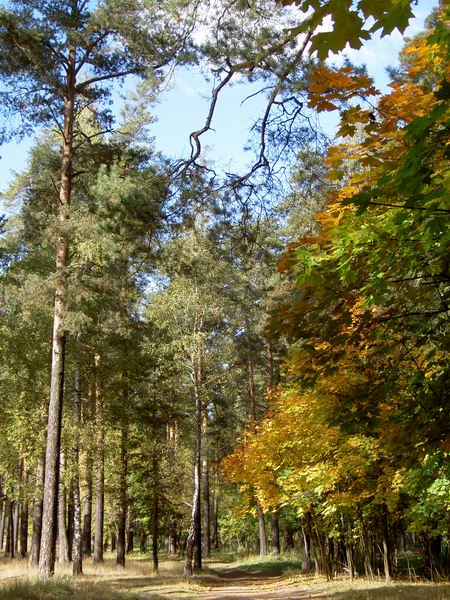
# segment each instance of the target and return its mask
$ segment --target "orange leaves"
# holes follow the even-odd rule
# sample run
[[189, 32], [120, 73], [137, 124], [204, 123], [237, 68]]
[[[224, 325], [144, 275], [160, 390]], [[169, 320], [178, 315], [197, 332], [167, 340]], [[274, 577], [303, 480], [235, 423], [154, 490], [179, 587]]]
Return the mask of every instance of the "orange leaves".
[[323, 66], [318, 66], [313, 73], [313, 81], [309, 88], [309, 100], [308, 104], [311, 108], [315, 108], [318, 112], [338, 110], [342, 103], [346, 103], [354, 97], [363, 98], [370, 96], [377, 95], [380, 93], [373, 85], [372, 81], [367, 75], [355, 73], [352, 66], [347, 66], [337, 70], [333, 70]]

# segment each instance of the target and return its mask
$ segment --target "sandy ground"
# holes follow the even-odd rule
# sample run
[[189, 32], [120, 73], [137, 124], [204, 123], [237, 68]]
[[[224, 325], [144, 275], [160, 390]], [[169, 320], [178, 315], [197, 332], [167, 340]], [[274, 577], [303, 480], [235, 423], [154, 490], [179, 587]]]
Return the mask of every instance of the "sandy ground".
[[197, 598], [204, 600], [303, 600], [320, 597], [312, 594], [308, 590], [290, 581], [281, 575], [281, 567], [279, 573], [275, 570], [269, 573], [252, 569], [241, 569], [226, 565], [218, 565], [210, 569], [208, 575], [195, 577], [192, 582], [196, 589], [190, 589], [182, 590], [178, 585], [176, 589], [165, 588], [147, 589], [142, 595], [143, 600], [152, 600], [159, 597], [168, 598], [175, 600], [188, 600]]

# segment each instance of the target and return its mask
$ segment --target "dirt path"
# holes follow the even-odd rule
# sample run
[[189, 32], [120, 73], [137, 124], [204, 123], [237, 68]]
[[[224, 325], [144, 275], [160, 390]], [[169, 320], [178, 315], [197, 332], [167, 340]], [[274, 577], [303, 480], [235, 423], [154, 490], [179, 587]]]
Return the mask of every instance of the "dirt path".
[[289, 580], [276, 571], [269, 573], [256, 570], [238, 569], [229, 567], [218, 569], [213, 569], [217, 576], [216, 580], [208, 581], [209, 590], [204, 594], [197, 596], [203, 600], [256, 600], [263, 599], [267, 600], [271, 599], [282, 600], [304, 600], [312, 598], [309, 592], [305, 589], [289, 583]]

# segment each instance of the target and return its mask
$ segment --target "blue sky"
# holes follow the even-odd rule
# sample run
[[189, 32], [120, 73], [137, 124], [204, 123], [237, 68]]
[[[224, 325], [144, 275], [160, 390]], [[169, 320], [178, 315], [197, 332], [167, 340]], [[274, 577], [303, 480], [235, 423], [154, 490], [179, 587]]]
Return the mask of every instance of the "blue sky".
[[[211, 86], [198, 71], [184, 68], [177, 73], [169, 89], [163, 93], [154, 109], [157, 119], [152, 128], [156, 148], [165, 154], [174, 157], [186, 156], [189, 151], [189, 133], [202, 126], [208, 107], [208, 102]], [[249, 126], [260, 114], [265, 101], [263, 95], [246, 101], [242, 106], [242, 100], [259, 88], [254, 84], [238, 84], [223, 91], [218, 105], [213, 123], [214, 130], [205, 135], [202, 142], [207, 148], [206, 156], [224, 169], [243, 168], [245, 164], [252, 162], [252, 156], [244, 153], [243, 149], [247, 141]], [[388, 83], [386, 67], [396, 64], [398, 55], [403, 43], [403, 36], [395, 30], [392, 35], [382, 38], [376, 37], [367, 43], [358, 51], [350, 49], [343, 52], [353, 63], [366, 65], [368, 72], [375, 80], [377, 87], [386, 90]], [[21, 142], [6, 144], [0, 148], [0, 190], [4, 190], [13, 176], [13, 172], [19, 172], [26, 165], [28, 149], [33, 142], [31, 138]], [[404, 34], [410, 37], [422, 29], [425, 18], [437, 4], [437, 0], [420, 0], [414, 9], [415, 17]], [[324, 129], [332, 135], [336, 120], [332, 115], [326, 115], [321, 122]], [[336, 62], [340, 61], [343, 57], [336, 57]]]

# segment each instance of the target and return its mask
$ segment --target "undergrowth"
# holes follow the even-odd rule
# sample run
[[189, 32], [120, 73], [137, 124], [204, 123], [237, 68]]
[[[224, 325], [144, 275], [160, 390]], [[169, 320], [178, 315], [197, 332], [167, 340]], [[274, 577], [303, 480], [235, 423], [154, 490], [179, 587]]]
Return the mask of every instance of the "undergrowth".
[[23, 579], [18, 581], [14, 581], [0, 588], [0, 594], [1, 600], [139, 600], [139, 596], [133, 593], [115, 590], [103, 583], [94, 583], [82, 582], [75, 584], [64, 578], [55, 578], [53, 579], [43, 580]]

